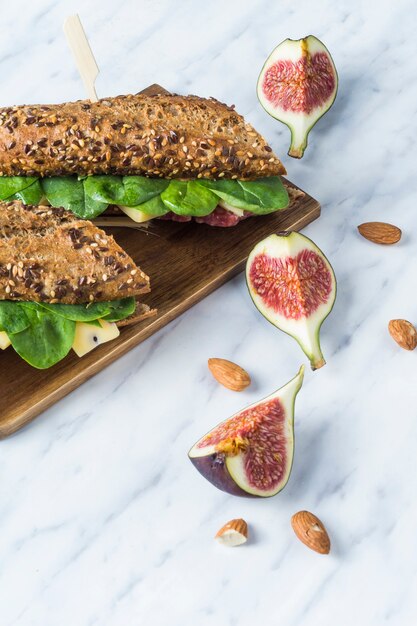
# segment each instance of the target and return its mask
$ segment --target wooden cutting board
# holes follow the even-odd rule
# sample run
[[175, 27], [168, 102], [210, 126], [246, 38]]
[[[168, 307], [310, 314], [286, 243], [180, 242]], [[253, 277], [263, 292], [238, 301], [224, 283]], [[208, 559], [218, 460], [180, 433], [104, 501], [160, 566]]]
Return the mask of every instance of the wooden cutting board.
[[[256, 243], [272, 233], [293, 230], [300, 230], [320, 215], [320, 204], [306, 193], [293, 201], [289, 208], [266, 216], [252, 217], [231, 228], [214, 228], [203, 224], [156, 221], [147, 229], [115, 228], [111, 231], [117, 241], [151, 278], [152, 292], [142, 300], [158, 309], [158, 316], [121, 329], [120, 337], [97, 348], [81, 359], [71, 352], [64, 360], [48, 370], [36, 370], [25, 363], [10, 347], [0, 354], [0, 376], [1, 384], [0, 407], [0, 438], [7, 437], [27, 424], [43, 411], [151, 335], [223, 284], [242, 270], [249, 253]], [[162, 88], [152, 86], [153, 92]]]

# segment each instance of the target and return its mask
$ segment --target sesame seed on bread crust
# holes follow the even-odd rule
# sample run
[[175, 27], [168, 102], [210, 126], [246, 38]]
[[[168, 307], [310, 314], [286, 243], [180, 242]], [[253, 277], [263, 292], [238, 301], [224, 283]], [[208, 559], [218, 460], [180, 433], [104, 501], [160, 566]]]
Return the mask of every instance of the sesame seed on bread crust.
[[248, 180], [285, 173], [285, 168], [262, 136], [232, 108], [212, 98], [166, 94], [148, 95], [139, 94], [106, 98], [93, 103], [88, 100], [54, 105], [28, 105], [0, 108], [0, 176], [56, 176], [72, 174], [89, 175], [95, 174], [140, 175], [169, 178], [230, 178]]
[[138, 268], [134, 262], [110, 236], [90, 222], [77, 218], [74, 214], [58, 208], [26, 206], [17, 201], [0, 204], [0, 299], [54, 303], [77, 304], [99, 301], [107, 301], [139, 295], [150, 291], [148, 276]]

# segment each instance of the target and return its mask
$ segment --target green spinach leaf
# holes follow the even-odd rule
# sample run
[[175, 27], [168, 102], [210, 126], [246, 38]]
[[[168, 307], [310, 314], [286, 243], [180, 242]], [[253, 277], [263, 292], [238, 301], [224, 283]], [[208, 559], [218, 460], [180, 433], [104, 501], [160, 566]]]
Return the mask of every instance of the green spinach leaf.
[[251, 181], [227, 180], [199, 180], [198, 184], [209, 189], [226, 203], [234, 207], [249, 211], [255, 214], [267, 214], [288, 206], [289, 197], [280, 177], [269, 177]]
[[280, 177], [268, 177], [252, 181], [238, 181], [238, 183], [243, 190], [249, 206], [250, 205], [254, 208], [248, 209], [257, 214], [263, 214], [275, 211], [275, 210], [288, 207], [289, 201], [289, 197]]
[[6, 331], [8, 335], [21, 332], [30, 326], [30, 321], [27, 316], [23, 307], [21, 307], [19, 302], [5, 300], [1, 300], [0, 303], [0, 324], [1, 330]]
[[136, 306], [135, 298], [125, 298], [119, 300], [108, 302], [94, 302], [90, 304], [84, 304], [76, 305], [55, 303], [57, 304], [39, 303], [39, 306], [49, 311], [53, 314], [61, 316], [68, 320], [86, 322], [97, 320], [103, 318], [109, 321], [115, 321], [126, 318], [133, 313]]
[[162, 201], [160, 196], [155, 196], [155, 197], [137, 206], [129, 207], [130, 209], [143, 211], [145, 213], [154, 217], [157, 217], [166, 214], [168, 211], [168, 209]]
[[110, 313], [111, 309], [108, 302], [104, 302], [102, 303], [93, 303], [89, 306], [88, 304], [79, 305], [63, 304], [58, 303], [54, 304], [43, 303], [39, 303], [40, 307], [48, 311], [52, 314], [56, 315], [72, 321], [89, 322], [104, 317]]
[[169, 181], [164, 179], [155, 179], [139, 176], [128, 176], [124, 177], [116, 176], [90, 176], [84, 181], [85, 193], [95, 200], [109, 204], [114, 204], [131, 207], [135, 207], [156, 197], [168, 186]]
[[169, 185], [169, 180], [161, 178], [150, 178], [139, 176], [127, 176], [123, 178], [124, 194], [123, 200], [121, 204], [132, 207], [142, 204], [160, 195]]
[[107, 204], [95, 200], [85, 193], [84, 188], [85, 180], [79, 180], [74, 176], [64, 176], [62, 177], [42, 178], [42, 186], [47, 199], [53, 207], [62, 207], [73, 212], [78, 216], [85, 219], [92, 219], [103, 212], [107, 208]]
[[17, 177], [0, 177], [0, 200], [5, 200], [10, 198], [15, 194], [22, 191], [30, 186], [39, 179], [36, 177]]
[[220, 199], [234, 207], [247, 210], [248, 204], [243, 190], [236, 180], [223, 179], [215, 180], [206, 179], [204, 180], [199, 180], [197, 184], [209, 189]]
[[41, 185], [39, 180], [37, 180], [29, 186], [22, 190], [17, 192], [7, 200], [19, 200], [27, 205], [32, 205], [36, 206], [39, 205], [44, 195]]
[[196, 181], [189, 181], [171, 180], [166, 190], [162, 192], [161, 198], [166, 207], [170, 210], [179, 215], [204, 216], [210, 214], [216, 207], [218, 203], [218, 197], [208, 189], [202, 186]]
[[111, 306], [111, 310], [109, 314], [103, 317], [106, 321], [111, 322], [115, 322], [120, 320], [125, 319], [134, 313], [136, 309], [136, 300], [133, 298], [125, 298], [117, 301], [110, 302]]
[[66, 319], [58, 315], [54, 315], [40, 307], [32, 308], [27, 307], [25, 313], [29, 321], [29, 326], [25, 329], [16, 333], [8, 333], [12, 345], [15, 351], [26, 361], [35, 368], [42, 369], [49, 368], [64, 358], [70, 350], [75, 337], [75, 322]]
[[89, 176], [83, 179], [85, 192], [89, 197], [98, 202], [109, 205], [110, 204], [120, 204], [124, 196], [123, 179], [121, 176], [104, 175], [102, 176]]

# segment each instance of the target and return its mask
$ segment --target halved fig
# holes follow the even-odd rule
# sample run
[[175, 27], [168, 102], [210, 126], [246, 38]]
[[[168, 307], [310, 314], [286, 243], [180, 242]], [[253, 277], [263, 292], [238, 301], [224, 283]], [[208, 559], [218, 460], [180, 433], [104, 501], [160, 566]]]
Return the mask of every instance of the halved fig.
[[275, 48], [266, 61], [259, 76], [257, 87], [257, 92], [260, 103], [270, 115], [287, 125], [291, 132], [291, 144], [288, 154], [293, 157], [298, 158], [302, 157], [307, 146], [308, 134], [315, 124], [332, 105], [336, 97], [338, 84], [338, 78], [335, 66], [328, 50], [322, 42], [313, 35], [297, 40], [286, 39]]
[[292, 467], [294, 448], [294, 436], [293, 427], [295, 398], [303, 382], [304, 366], [302, 366], [296, 376], [283, 387], [264, 399], [249, 406], [218, 425], [195, 444], [189, 452], [190, 459], [199, 472], [216, 487], [232, 495], [245, 496], [259, 496], [264, 497], [273, 496], [284, 488], [288, 481]]
[[320, 249], [308, 238], [296, 232], [283, 235], [272, 235], [257, 244], [250, 254], [246, 266], [246, 278], [249, 291], [255, 305], [258, 309], [271, 323], [296, 339], [309, 359], [313, 370], [323, 367], [325, 362], [321, 349], [319, 336], [321, 325], [332, 309], [336, 295], [336, 279], [331, 265]]

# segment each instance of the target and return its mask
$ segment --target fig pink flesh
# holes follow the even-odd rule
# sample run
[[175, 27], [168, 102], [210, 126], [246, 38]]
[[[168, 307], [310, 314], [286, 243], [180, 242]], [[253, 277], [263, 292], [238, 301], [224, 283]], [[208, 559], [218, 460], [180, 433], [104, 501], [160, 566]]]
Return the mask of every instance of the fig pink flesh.
[[196, 448], [204, 448], [208, 446], [216, 446], [219, 450], [218, 454], [224, 456], [223, 450], [227, 448], [230, 441], [232, 448], [235, 441], [237, 454], [242, 454], [245, 477], [248, 485], [255, 489], [265, 491], [273, 491], [284, 478], [287, 462], [285, 423], [285, 413], [281, 402], [277, 397], [243, 411], [234, 417], [221, 424], [210, 432], [197, 444]]
[[260, 296], [267, 306], [287, 319], [296, 319], [307, 318], [318, 309], [321, 304], [326, 303], [332, 291], [333, 285], [332, 276], [324, 261], [314, 250], [304, 249], [294, 257], [272, 257], [266, 254], [259, 254], [253, 260], [249, 274], [251, 284], [256, 294]]
[[262, 85], [264, 95], [275, 107], [279, 107], [286, 111], [297, 113], [310, 114], [314, 109], [323, 105], [332, 94], [335, 88], [336, 79], [332, 65], [327, 54], [323, 52], [318, 52], [312, 55], [303, 56], [295, 62], [288, 60], [279, 60], [272, 64], [265, 73]]

